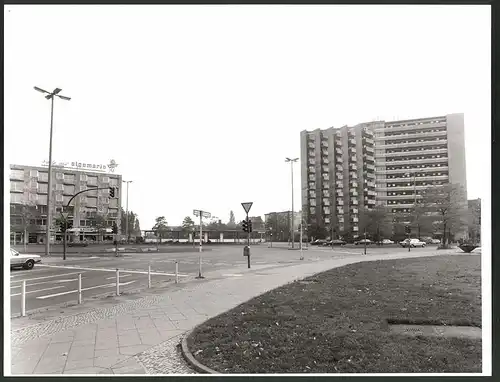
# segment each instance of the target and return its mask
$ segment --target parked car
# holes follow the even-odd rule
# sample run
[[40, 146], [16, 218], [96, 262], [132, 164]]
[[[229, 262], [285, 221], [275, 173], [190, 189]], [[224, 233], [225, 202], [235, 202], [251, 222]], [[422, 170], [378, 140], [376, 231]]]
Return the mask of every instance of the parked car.
[[431, 239], [429, 243], [430, 244], [440, 244], [441, 242], [441, 240], [439, 239]]
[[33, 268], [36, 263], [41, 263], [41, 256], [33, 254], [21, 254], [13, 248], [10, 248], [11, 255], [10, 258], [10, 266], [12, 270], [12, 268], [21, 267], [28, 270]]
[[323, 239], [317, 239], [312, 242], [311, 241], [311, 245], [324, 245], [327, 241]]
[[343, 240], [335, 239], [337, 240], [332, 240], [332, 241], [331, 245], [336, 246], [342, 246], [346, 244], [347, 244], [347, 242]]
[[417, 239], [405, 239], [399, 243], [401, 246], [405, 248], [409, 246], [413, 248], [418, 247], [425, 247], [426, 245], [426, 243]]
[[381, 245], [395, 244], [393, 243], [395, 242], [389, 239], [384, 239], [382, 240], [381, 240], [377, 242], [376, 243], [376, 244]]
[[364, 245], [366, 242], [366, 246], [367, 245], [374, 243], [369, 239], [362, 239], [360, 240], [355, 242], [354, 244], [357, 245]]
[[86, 247], [88, 246], [88, 242], [86, 241], [80, 241], [76, 242], [70, 242], [68, 243], [68, 247]]

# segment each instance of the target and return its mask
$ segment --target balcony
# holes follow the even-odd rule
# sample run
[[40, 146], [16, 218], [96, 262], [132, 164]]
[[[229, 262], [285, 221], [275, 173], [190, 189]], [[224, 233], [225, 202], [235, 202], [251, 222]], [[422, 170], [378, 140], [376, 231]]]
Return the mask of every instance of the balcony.
[[366, 137], [364, 138], [364, 142], [366, 142], [368, 144], [373, 145], [374, 143], [374, 139]]
[[358, 200], [354, 199], [351, 199], [350, 202], [351, 205], [357, 205], [359, 204]]
[[350, 172], [349, 175], [350, 178], [353, 179], [358, 179], [358, 176], [356, 172]]
[[314, 166], [316, 162], [314, 159], [309, 159], [308, 162], [309, 165], [313, 165]]
[[375, 170], [375, 166], [370, 164], [365, 164], [366, 168], [371, 170]]
[[310, 176], [309, 174], [309, 181], [315, 181], [315, 176], [311, 174]]
[[433, 157], [422, 159], [397, 160], [391, 161], [383, 160], [377, 161], [377, 165], [382, 166], [404, 165], [427, 164], [431, 163], [433, 164], [435, 163], [448, 164], [448, 160], [447, 156], [442, 156], [438, 158], [431, 158]]
[[337, 171], [343, 171], [343, 166], [339, 165], [337, 165], [335, 166]]
[[327, 150], [323, 150], [322, 153], [323, 156], [328, 156], [328, 151]]
[[337, 192], [337, 197], [343, 197], [344, 196], [343, 192]]
[[352, 156], [348, 159], [350, 159], [350, 162], [352, 162], [356, 163], [357, 161], [357, 160], [356, 156]]
[[350, 181], [349, 184], [351, 187], [356, 188], [358, 187], [358, 183], [355, 181]]
[[356, 214], [358, 214], [359, 210], [356, 208], [352, 208], [351, 213]]
[[374, 173], [370, 172], [368, 172], [364, 175], [368, 178], [372, 178], [374, 179], [376, 177]]
[[375, 200], [373, 199], [367, 199], [367, 204], [371, 205], [375, 205]]
[[351, 220], [353, 222], [359, 222], [359, 219], [356, 217], [352, 217]]
[[365, 161], [372, 162], [376, 161], [375, 160], [374, 156], [373, 155], [365, 154], [363, 157]]
[[397, 126], [392, 126], [390, 127], [380, 128], [373, 130], [376, 132], [400, 132], [417, 130], [430, 129], [435, 129], [443, 127], [446, 127], [446, 121], [432, 123], [430, 120], [425, 122], [418, 122], [416, 123]]
[[358, 168], [356, 164], [352, 163], [350, 164], [349, 165], [349, 169], [351, 170], [355, 170], [355, 172]]
[[[446, 154], [448, 150], [445, 148], [442, 149], [424, 150], [403, 151], [401, 152], [389, 153], [377, 154], [376, 157], [378, 158], [397, 157], [414, 156], [425, 157], [423, 158], [420, 159], [426, 159], [427, 156], [432, 155], [442, 154]], [[412, 161], [413, 163], [413, 158]]]
[[394, 149], [398, 148], [415, 147], [421, 147], [439, 145], [447, 145], [447, 139], [438, 139], [440, 140], [425, 141], [421, 142], [417, 141], [405, 143], [395, 143], [391, 144], [379, 145], [376, 147], [379, 149]]
[[[448, 179], [448, 175], [436, 175], [434, 176], [428, 176], [416, 177], [416, 182], [423, 181], [431, 181], [446, 180]], [[388, 183], [401, 183], [399, 182], [407, 183], [411, 183], [413, 186], [414, 180], [413, 176], [409, 177], [391, 178], [386, 179], [387, 184]]]
[[376, 186], [374, 182], [370, 181], [367, 181], [366, 184], [366, 186], [370, 187], [374, 187]]
[[312, 166], [308, 167], [309, 174], [310, 173], [316, 173], [316, 168]]
[[337, 148], [336, 147], [335, 152], [337, 155], [341, 155], [343, 154], [343, 150], [341, 148]]
[[377, 174], [381, 175], [382, 174], [402, 174], [410, 172], [413, 177], [413, 173], [419, 173], [432, 172], [441, 171], [441, 172], [450, 170], [448, 166], [441, 166], [437, 167], [429, 167], [417, 168], [405, 169], [385, 170], [381, 170], [377, 171]]
[[446, 130], [441, 131], [434, 131], [416, 132], [412, 131], [407, 133], [394, 135], [384, 135], [376, 137], [375, 140], [379, 142], [407, 139], [418, 139], [435, 137], [440, 138], [448, 136]]
[[368, 189], [367, 194], [371, 196], [376, 196], [376, 192], [371, 190], [369, 190]]
[[321, 147], [328, 148], [328, 141], [326, 140], [322, 140], [321, 143]]
[[353, 225], [352, 230], [357, 232], [358, 230], [359, 232], [359, 227], [358, 226], [354, 226]]
[[323, 174], [323, 181], [326, 181], [324, 182], [329, 181], [330, 181], [330, 177], [327, 175]]
[[308, 156], [311, 157], [315, 157], [315, 151], [313, 150], [309, 150], [308, 152]]
[[336, 156], [335, 160], [336, 160], [337, 163], [343, 163], [344, 161], [342, 156]]
[[314, 149], [315, 148], [315, 144], [311, 142], [308, 143], [308, 148]]
[[324, 164], [329, 164], [330, 163], [328, 158], [327, 157], [323, 157], [322, 159]]
[[336, 172], [335, 175], [337, 180], [343, 180], [343, 172]]
[[367, 152], [372, 153], [374, 153], [374, 148], [370, 146], [364, 146], [364, 150]]
[[337, 214], [344, 214], [344, 209], [340, 207], [338, 207], [337, 210]]

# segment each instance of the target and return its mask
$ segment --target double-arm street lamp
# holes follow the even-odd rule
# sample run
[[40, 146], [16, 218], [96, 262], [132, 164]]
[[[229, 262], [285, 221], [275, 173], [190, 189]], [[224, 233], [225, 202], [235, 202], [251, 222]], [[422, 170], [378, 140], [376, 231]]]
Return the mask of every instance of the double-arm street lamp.
[[294, 158], [292, 159], [287, 157], [284, 162], [290, 162], [291, 166], [291, 174], [292, 194], [292, 202], [291, 221], [291, 226], [292, 246], [292, 250], [294, 247], [294, 193], [293, 174], [293, 163], [297, 162], [299, 158]]
[[126, 195], [127, 193], [126, 202], [126, 228], [125, 226], [126, 232], [127, 242], [128, 244], [130, 240], [129, 233], [129, 220], [128, 205], [129, 187], [129, 183], [131, 183], [134, 181], [128, 181], [122, 180], [122, 182], [126, 183], [126, 191], [127, 189]]
[[46, 243], [45, 254], [47, 257], [50, 253], [50, 232], [52, 212], [51, 210], [52, 182], [52, 176], [51, 172], [52, 168], [52, 147], [53, 125], [53, 120], [54, 100], [55, 96], [68, 101], [72, 98], [64, 96], [58, 94], [63, 89], [57, 88], [50, 92], [42, 89], [35, 86], [34, 89], [39, 92], [48, 94], [44, 97], [51, 100], [51, 116], [50, 129], [49, 152], [48, 177], [48, 185], [47, 208], [46, 238]]

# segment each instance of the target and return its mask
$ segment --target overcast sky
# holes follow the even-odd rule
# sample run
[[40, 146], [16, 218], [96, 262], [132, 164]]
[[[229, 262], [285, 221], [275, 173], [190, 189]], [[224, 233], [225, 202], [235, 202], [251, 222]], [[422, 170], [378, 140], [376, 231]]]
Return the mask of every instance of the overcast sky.
[[[56, 100], [54, 118], [53, 160], [105, 163], [114, 158], [125, 180], [132, 180], [128, 207], [139, 214], [142, 229], [151, 229], [155, 217], [164, 215], [169, 224], [178, 224], [195, 209], [203, 209], [227, 222], [231, 209], [239, 220], [245, 217], [240, 202], [254, 201], [250, 216], [291, 208], [290, 165], [284, 162], [285, 157], [300, 157], [300, 131], [372, 121], [438, 116], [456, 112], [465, 114], [465, 126], [468, 198], [487, 197], [490, 174], [490, 8], [486, 6], [305, 6], [297, 5], [275, 6], [34, 6], [5, 6], [5, 138], [6, 164], [38, 165], [48, 157], [50, 104], [33, 86], [51, 90], [58, 86], [71, 101]], [[300, 209], [300, 165], [295, 166], [295, 210]]]

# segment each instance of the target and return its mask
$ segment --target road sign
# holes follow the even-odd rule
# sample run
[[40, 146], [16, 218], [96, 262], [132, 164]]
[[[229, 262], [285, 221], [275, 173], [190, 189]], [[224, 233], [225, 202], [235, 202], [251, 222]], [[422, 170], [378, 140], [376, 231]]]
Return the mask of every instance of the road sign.
[[193, 215], [195, 216], [199, 216], [199, 212], [201, 211], [198, 210], [193, 210]]
[[253, 202], [248, 202], [244, 203], [241, 203], [241, 204], [243, 207], [246, 213], [248, 214], [248, 213], [251, 208], [253, 204]]
[[66, 221], [69, 215], [69, 213], [61, 213], [61, 214]]
[[207, 212], [203, 212], [202, 210], [202, 216], [205, 218], [209, 218], [211, 217], [211, 213]]

